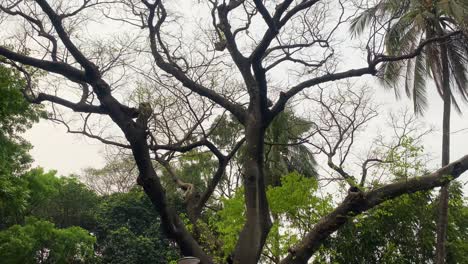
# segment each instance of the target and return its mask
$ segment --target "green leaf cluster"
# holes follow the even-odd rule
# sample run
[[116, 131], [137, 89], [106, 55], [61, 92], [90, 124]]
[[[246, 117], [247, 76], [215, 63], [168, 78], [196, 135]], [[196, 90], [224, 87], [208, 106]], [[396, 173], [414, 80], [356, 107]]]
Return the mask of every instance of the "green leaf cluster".
[[[435, 245], [435, 225], [437, 217], [437, 200], [432, 192], [420, 192], [413, 194], [406, 194], [398, 198], [391, 200], [352, 219], [324, 244], [317, 255], [314, 263], [388, 263], [392, 264], [409, 263], [431, 263], [434, 257]], [[450, 193], [449, 218], [447, 256], [447, 263], [467, 263], [466, 250], [468, 246], [468, 224], [467, 220], [468, 206], [461, 190], [461, 185], [457, 182], [452, 182]]]
[[27, 151], [31, 148], [29, 143], [24, 140], [21, 136], [27, 129], [31, 127], [33, 123], [38, 121], [40, 117], [44, 114], [40, 106], [34, 106], [30, 104], [25, 100], [21, 91], [25, 84], [18, 71], [0, 65], [0, 156], [0, 176], [10, 176], [24, 171], [32, 160]]
[[[281, 186], [270, 186], [267, 191], [267, 196], [270, 206], [271, 212], [274, 217], [273, 227], [267, 239], [267, 244], [265, 248], [265, 254], [275, 256], [280, 256], [285, 254], [290, 246], [297, 242], [301, 236], [305, 232], [324, 215], [332, 209], [330, 196], [322, 197], [317, 195], [318, 184], [316, 179], [305, 177], [297, 172], [293, 172], [281, 177]], [[231, 199], [223, 199], [223, 208], [215, 214], [211, 222], [223, 243], [223, 248], [225, 255], [229, 255], [233, 250], [239, 234], [245, 221], [245, 208], [243, 190], [239, 189]]]
[[40, 263], [91, 263], [94, 258], [94, 250], [93, 246], [96, 240], [89, 232], [79, 227], [72, 227], [64, 229], [57, 229], [53, 223], [33, 218], [28, 218], [24, 226], [14, 225], [7, 229], [0, 232], [0, 255], [3, 263], [13, 264]]
[[102, 253], [102, 263], [165, 263], [178, 258], [178, 254], [174, 246], [166, 238], [160, 225], [159, 215], [157, 214], [148, 198], [140, 188], [135, 188], [127, 193], [116, 193], [103, 197], [96, 211], [96, 225], [94, 231], [98, 240], [97, 247]]

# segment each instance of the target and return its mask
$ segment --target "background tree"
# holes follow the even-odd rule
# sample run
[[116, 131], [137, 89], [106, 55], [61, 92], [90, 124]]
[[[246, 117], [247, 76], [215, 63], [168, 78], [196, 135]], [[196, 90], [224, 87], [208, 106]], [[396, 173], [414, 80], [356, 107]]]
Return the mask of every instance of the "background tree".
[[95, 224], [95, 212], [99, 203], [98, 195], [90, 190], [82, 183], [72, 176], [64, 177], [58, 177], [54, 171], [44, 173], [42, 169], [32, 169], [20, 177], [26, 181], [29, 189], [30, 197], [27, 215], [31, 215], [42, 219], [46, 219], [56, 224], [57, 226], [62, 228], [74, 226], [78, 226], [92, 231]]
[[25, 83], [19, 72], [7, 67], [0, 65], [0, 106], [0, 228], [5, 228], [12, 224], [19, 223], [22, 221], [21, 213], [26, 209], [28, 201], [28, 192], [24, 182], [16, 177], [22, 173], [29, 167], [32, 160], [28, 152], [31, 146], [20, 136], [24, 131], [32, 126], [33, 122], [37, 122], [42, 113], [40, 106], [34, 106], [28, 103], [20, 92]]
[[31, 218], [26, 221], [25, 226], [15, 225], [5, 230], [0, 231], [0, 255], [5, 263], [88, 263], [92, 262], [95, 256], [93, 246], [96, 239], [85, 230], [78, 227], [72, 227], [65, 229], [61, 229], [55, 228], [54, 224], [49, 222]]
[[136, 184], [135, 178], [137, 177], [136, 168], [134, 162], [128, 158], [124, 157], [119, 159], [118, 155], [109, 155], [107, 158], [106, 165], [102, 168], [98, 169], [92, 168], [86, 168], [80, 176], [80, 181], [84, 182], [86, 185], [100, 195], [109, 195], [115, 192], [129, 192]]
[[[415, 112], [420, 113], [427, 107], [426, 88], [426, 81], [430, 76], [434, 79], [437, 90], [444, 102], [443, 110], [442, 167], [450, 162], [450, 119], [452, 102], [458, 111], [460, 111], [455, 95], [459, 95], [465, 102], [468, 98], [468, 67], [468, 47], [466, 43], [468, 39], [467, 35], [461, 34], [456, 38], [438, 43], [432, 43], [426, 46], [423, 52], [417, 57], [403, 62], [392, 62], [382, 65], [383, 81], [392, 85], [398, 84], [400, 79], [404, 75], [404, 86], [407, 95], [413, 98]], [[384, 24], [388, 21], [388, 27], [385, 37], [385, 46], [388, 53], [393, 56], [401, 56], [422, 43], [424, 39], [445, 35], [448, 31], [466, 26], [466, 13], [468, 6], [464, 1], [422, 1], [418, 0], [400, 1], [377, 1], [376, 5], [366, 10], [353, 20], [352, 29], [359, 34], [363, 29], [363, 25], [379, 23]], [[442, 187], [440, 193], [440, 204], [437, 237], [438, 241], [437, 246], [436, 263], [444, 263], [447, 224], [448, 196], [448, 185]]]
[[31, 147], [20, 135], [26, 131], [35, 121], [36, 123], [41, 115], [41, 107], [32, 105], [26, 101], [21, 92], [22, 87], [25, 85], [25, 81], [19, 72], [11, 68], [0, 65], [0, 92], [2, 96], [0, 99], [0, 142], [1, 146], [0, 153], [0, 175], [12, 175], [20, 173], [30, 165], [31, 158], [27, 152]]
[[104, 197], [96, 210], [96, 224], [93, 229], [97, 238], [97, 246], [102, 255], [102, 259], [103, 263], [167, 263], [172, 260], [176, 260], [178, 256], [173, 244], [166, 239], [162, 231], [160, 224], [160, 218], [153, 209], [150, 201], [144, 194], [140, 188], [135, 188], [126, 193], [115, 193]]
[[[361, 216], [349, 222], [344, 226], [324, 244], [313, 263], [408, 263], [428, 263], [434, 260], [437, 213], [437, 196], [427, 191], [414, 194], [405, 195], [394, 200], [386, 202], [377, 208], [370, 210]], [[466, 242], [467, 229], [462, 218], [466, 213], [467, 208], [466, 201], [460, 191], [460, 185], [457, 181], [450, 185], [450, 201], [447, 253], [447, 263], [463, 263], [467, 261], [464, 252], [466, 248]]]
[[[293, 108], [288, 108], [276, 117], [266, 131], [265, 136], [265, 168], [267, 172], [267, 185], [279, 186], [281, 176], [291, 172], [297, 171], [309, 178], [317, 176], [315, 159], [311, 150], [304, 145], [304, 141], [308, 136], [313, 124], [295, 114]], [[220, 147], [224, 147], [235, 142], [237, 138], [241, 137], [242, 127], [234, 118], [222, 115], [213, 123], [213, 141]], [[243, 162], [245, 147], [240, 148], [239, 153], [232, 161], [234, 167], [239, 168]]]
[[[391, 201], [387, 201], [377, 208], [372, 209], [349, 222], [325, 243], [314, 263], [331, 263], [335, 262], [360, 263], [404, 263], [408, 262], [415, 263], [426, 263], [434, 260], [436, 244], [435, 240], [438, 205], [438, 201], [434, 192], [421, 192], [413, 194], [404, 195]], [[389, 150], [388, 163], [381, 164], [395, 175], [395, 180], [407, 178], [426, 170], [425, 166], [426, 162], [423, 153], [423, 148], [416, 144], [415, 138], [405, 136], [402, 142]], [[450, 206], [449, 229], [448, 259], [448, 263], [462, 263], [467, 260], [461, 252], [466, 248], [467, 244], [461, 241], [466, 240], [467, 228], [460, 217], [466, 213], [467, 206], [461, 190], [461, 184], [455, 181], [451, 188], [453, 202]], [[377, 180], [373, 184], [380, 185]]]
[[[331, 202], [331, 195], [323, 198], [316, 193], [319, 186], [317, 180], [318, 179], [306, 177], [296, 172], [292, 172], [281, 177], [281, 184], [274, 186], [270, 186], [267, 191], [267, 196], [271, 205], [272, 214], [275, 214], [272, 230], [269, 235], [265, 246], [262, 252], [261, 263], [280, 263], [282, 257], [286, 255], [291, 247], [300, 240], [301, 236], [324, 215], [332, 209]], [[245, 221], [245, 212], [242, 189], [239, 189], [233, 198], [223, 200], [223, 208], [214, 215], [212, 222], [223, 243], [223, 249], [228, 256], [235, 246], [236, 238], [240, 232]]]

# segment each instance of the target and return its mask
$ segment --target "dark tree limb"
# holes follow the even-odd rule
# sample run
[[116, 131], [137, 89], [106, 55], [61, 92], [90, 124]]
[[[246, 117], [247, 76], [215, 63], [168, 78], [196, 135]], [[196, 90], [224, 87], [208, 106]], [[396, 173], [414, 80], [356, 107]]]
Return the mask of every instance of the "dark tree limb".
[[17, 53], [6, 48], [0, 46], [0, 55], [10, 60], [20, 63], [38, 68], [48, 72], [50, 72], [62, 75], [75, 82], [82, 82], [86, 81], [86, 76], [84, 72], [68, 64], [61, 62], [57, 62], [49, 61], [38, 59]]
[[351, 218], [384, 202], [404, 194], [409, 194], [430, 189], [441, 186], [457, 178], [463, 173], [468, 170], [468, 154], [460, 159], [436, 171], [425, 176], [418, 177], [386, 185], [371, 191], [365, 192], [350, 192], [341, 204], [329, 214], [321, 219], [307, 234], [302, 240], [290, 250], [288, 256], [280, 262], [283, 264], [305, 264], [328, 237], [346, 223]]
[[157, 8], [164, 8], [160, 0], [154, 4], [150, 4], [145, 1], [149, 12], [147, 20], [150, 41], [151, 53], [157, 65], [163, 70], [171, 75], [183, 84], [187, 88], [196, 93], [209, 99], [223, 107], [229, 111], [242, 123], [245, 118], [245, 109], [240, 105], [231, 101], [214, 91], [196, 82], [190, 78], [178, 67], [174, 64], [166, 61], [158, 49], [159, 43], [162, 43], [159, 33], [160, 28], [165, 19], [165, 12], [158, 20], [156, 17]]
[[[135, 161], [139, 171], [138, 184], [142, 186], [148, 196], [161, 217], [162, 225], [170, 238], [177, 242], [183, 254], [195, 256], [199, 258], [205, 263], [212, 263], [211, 258], [205, 254], [200, 246], [195, 240], [176, 213], [168, 204], [164, 190], [153, 166], [149, 151], [150, 151], [147, 141], [146, 127], [141, 126], [133, 120], [134, 116], [116, 99], [112, 96], [109, 84], [102, 79], [100, 70], [76, 47], [63, 27], [62, 23], [62, 19], [51, 7], [46, 0], [36, 0], [51, 21], [60, 39], [68, 50], [77, 61], [85, 70], [84, 72], [62, 62], [53, 62], [40, 60], [13, 52], [0, 46], [0, 55], [16, 62], [28, 65], [50, 72], [59, 74], [77, 83], [86, 82], [92, 87], [104, 109], [109, 116], [119, 127], [123, 131], [132, 151]], [[62, 105], [66, 105], [69, 103], [62, 101]]]
[[368, 74], [375, 75], [377, 72], [376, 68], [379, 64], [404, 60], [411, 59], [421, 54], [425, 46], [431, 43], [448, 39], [462, 33], [461, 31], [455, 31], [439, 37], [430, 38], [420, 43], [420, 45], [407, 54], [399, 56], [392, 56], [378, 55], [372, 60], [370, 60], [368, 65], [369, 66], [335, 73], [331, 73], [310, 79], [291, 87], [288, 91], [280, 93], [280, 96], [278, 100], [271, 109], [271, 117], [274, 118], [279, 113], [284, 110], [284, 108], [289, 100], [303, 90], [310, 87], [327, 82], [336, 81], [348, 78], [357, 77]]

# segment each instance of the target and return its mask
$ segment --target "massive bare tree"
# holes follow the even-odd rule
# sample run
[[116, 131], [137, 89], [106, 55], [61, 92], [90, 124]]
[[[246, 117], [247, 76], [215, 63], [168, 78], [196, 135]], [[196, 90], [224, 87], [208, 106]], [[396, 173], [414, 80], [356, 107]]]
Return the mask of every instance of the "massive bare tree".
[[[286, 0], [282, 1], [239, 0], [221, 1], [216, 0], [183, 2], [156, 0], [87, 0], [79, 1], [25, 0], [0, 0], [2, 28], [10, 28], [2, 32], [4, 41], [0, 49], [1, 62], [22, 71], [29, 82], [23, 93], [32, 103], [51, 103], [51, 118], [68, 124], [81, 122], [81, 126], [69, 130], [131, 151], [139, 173], [137, 181], [143, 188], [159, 213], [167, 235], [177, 243], [183, 255], [196, 256], [204, 263], [213, 263], [212, 259], [189, 231], [169, 203], [159, 176], [163, 167], [185, 194], [190, 221], [195, 224], [223, 176], [228, 164], [242, 144], [246, 147], [242, 167], [242, 181], [245, 194], [246, 220], [231, 258], [233, 263], [257, 263], [271, 226], [269, 207], [266, 195], [264, 161], [265, 130], [276, 116], [284, 110], [287, 103], [307, 89], [314, 89], [322, 84], [365, 75], [378, 75], [381, 63], [410, 59], [418, 56], [428, 43], [456, 38], [461, 32], [453, 31], [442, 36], [426, 39], [407, 53], [397, 56], [389, 56], [381, 49], [379, 32], [386, 26], [377, 24], [369, 39], [363, 41], [364, 58], [356, 68], [342, 62], [340, 54], [344, 49], [343, 27], [354, 14], [353, 1]], [[339, 164], [329, 163], [350, 185], [348, 195], [332, 212], [319, 221], [285, 257], [281, 263], [306, 263], [326, 238], [353, 216], [400, 195], [440, 186], [459, 176], [468, 169], [468, 155], [430, 174], [370, 190], [361, 187]], [[177, 153], [190, 151], [196, 148], [210, 149], [219, 164], [202, 193], [189, 182], [182, 181], [170, 164]], [[228, 111], [243, 126], [243, 136], [228, 149], [218, 148], [210, 139], [211, 115]], [[111, 137], [112, 129], [103, 129], [115, 124], [123, 134]], [[71, 115], [62, 109], [69, 109], [77, 114]], [[104, 127], [96, 133], [95, 126]], [[335, 148], [328, 154], [333, 157]]]

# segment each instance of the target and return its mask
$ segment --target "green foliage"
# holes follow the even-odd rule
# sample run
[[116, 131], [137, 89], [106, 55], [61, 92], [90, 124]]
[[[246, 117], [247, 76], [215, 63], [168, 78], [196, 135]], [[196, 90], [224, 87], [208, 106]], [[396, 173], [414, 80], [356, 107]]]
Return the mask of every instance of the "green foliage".
[[108, 235], [107, 232], [124, 227], [133, 232], [139, 235], [144, 234], [146, 228], [152, 224], [158, 217], [157, 213], [154, 210], [149, 200], [141, 190], [136, 187], [127, 193], [115, 193], [108, 196], [104, 197], [97, 210], [97, 218], [99, 225], [97, 232], [97, 237], [104, 237]]
[[98, 246], [103, 253], [102, 259], [104, 263], [166, 263], [170, 260], [177, 259], [177, 254], [174, 248], [165, 237], [161, 230], [159, 217], [148, 198], [140, 188], [135, 188], [127, 193], [115, 193], [103, 198], [102, 202], [96, 210], [97, 214], [97, 218], [96, 235], [98, 239]]
[[99, 202], [97, 195], [76, 179], [72, 177], [62, 177], [60, 180], [60, 185], [57, 193], [46, 206], [42, 206], [42, 211], [39, 207], [33, 212], [39, 216], [47, 216], [59, 226], [61, 227], [76, 226], [80, 226], [87, 229], [92, 230], [95, 223], [94, 215]]
[[2, 218], [0, 221], [0, 227], [4, 228], [14, 224], [21, 224], [26, 216], [33, 216], [53, 222], [60, 227], [78, 226], [91, 229], [94, 224], [94, 213], [99, 201], [97, 195], [73, 177], [57, 177], [55, 171], [45, 172], [40, 168], [35, 168], [18, 177], [0, 177], [0, 185], [2, 188], [0, 192], [0, 211]]
[[[280, 177], [290, 172], [297, 171], [307, 177], [313, 177], [317, 174], [315, 168], [316, 164], [315, 159], [311, 151], [304, 145], [296, 142], [299, 138], [309, 131], [311, 127], [311, 123], [295, 115], [290, 107], [275, 117], [267, 129], [265, 135], [265, 163], [266, 179], [267, 185], [277, 186], [281, 182]], [[234, 119], [228, 116], [222, 115], [213, 124], [213, 132], [211, 136], [213, 140], [220, 148], [229, 150], [233, 148], [235, 143], [242, 137], [242, 126]], [[235, 162], [242, 164], [244, 155], [244, 148], [241, 147], [236, 156]]]
[[0, 228], [4, 228], [12, 224], [19, 223], [22, 219], [22, 214], [26, 209], [28, 205], [29, 191], [26, 184], [21, 179], [15, 178], [28, 168], [32, 160], [28, 152], [31, 147], [20, 135], [27, 129], [31, 127], [33, 123], [38, 121], [42, 113], [41, 108], [37, 106], [33, 106], [24, 99], [21, 90], [25, 83], [18, 72], [12, 69], [0, 65]]
[[42, 206], [51, 202], [57, 196], [61, 181], [56, 175], [55, 171], [44, 172], [43, 168], [37, 168], [29, 171], [24, 174], [20, 178], [25, 181], [29, 190], [29, 209], [33, 211], [35, 207]]
[[17, 224], [21, 222], [23, 218], [24, 213], [28, 207], [29, 203], [29, 190], [27, 186], [26, 182], [19, 178], [10, 176], [11, 177], [0, 176], [0, 229], [5, 228], [13, 224]]
[[158, 250], [158, 245], [156, 245], [152, 239], [141, 235], [136, 235], [131, 231], [124, 227], [123, 227], [111, 232], [106, 239], [103, 246], [104, 250], [102, 260], [103, 263], [121, 264], [150, 264], [167, 263], [167, 257], [173, 257], [163, 254], [167, 252]]
[[242, 125], [236, 120], [232, 117], [225, 115], [221, 115], [214, 120], [213, 124], [211, 137], [214, 143], [221, 148], [225, 148], [232, 149], [237, 140], [241, 137], [241, 134], [243, 130]]
[[96, 239], [85, 230], [78, 227], [72, 227], [65, 229], [58, 229], [50, 222], [29, 218], [24, 226], [15, 225], [3, 231], [0, 231], [0, 259], [2, 259], [2, 263], [14, 264], [33, 263], [90, 263], [94, 258], [94, 250], [93, 246]]
[[31, 127], [33, 123], [38, 121], [43, 112], [39, 106], [33, 106], [26, 101], [22, 95], [21, 90], [25, 84], [24, 80], [20, 76], [18, 72], [9, 68], [4, 67], [0, 65], [0, 156], [0, 176], [10, 176], [18, 173], [24, 170], [32, 160], [27, 151], [32, 147], [19, 135]]
[[[299, 240], [300, 236], [305, 232], [324, 215], [331, 210], [331, 197], [320, 198], [316, 194], [318, 186], [316, 179], [305, 177], [296, 172], [294, 172], [281, 177], [281, 186], [270, 186], [267, 191], [267, 196], [274, 219], [273, 227], [267, 239], [267, 243], [266, 248], [275, 248], [270, 252], [264, 252], [268, 255], [279, 256], [286, 253], [289, 247]], [[219, 238], [223, 241], [223, 249], [226, 256], [233, 250], [239, 234], [245, 220], [245, 209], [244, 198], [242, 188], [235, 193], [233, 198], [223, 200], [223, 209], [217, 212], [212, 220], [212, 224], [219, 234]]]
[[347, 263], [425, 263], [431, 259], [433, 250], [431, 243], [435, 226], [431, 217], [432, 209], [427, 203], [430, 199], [429, 193], [418, 193], [411, 195], [404, 195], [397, 199], [389, 201], [355, 218], [338, 231], [337, 235], [330, 240], [325, 247], [324, 251], [331, 255], [329, 258], [335, 262], [340, 263], [346, 262]]
[[[444, 35], [452, 30], [467, 29], [467, 22], [466, 13], [468, 9], [467, 1], [451, 1], [435, 0], [431, 1], [419, 0], [407, 0], [403, 1], [391, 0], [378, 1], [376, 5], [364, 11], [352, 21], [351, 30], [357, 34], [361, 34], [365, 28], [375, 23], [385, 23], [390, 20], [392, 24], [384, 26], [387, 30], [385, 37], [385, 47], [388, 54], [392, 56], [400, 56], [414, 51], [417, 46], [422, 44], [426, 39]], [[466, 46], [467, 34], [462, 34], [445, 42], [428, 44], [420, 55], [413, 59], [382, 64], [380, 71], [385, 85], [398, 85], [403, 78], [406, 95], [413, 98], [415, 112], [423, 113], [427, 106], [426, 89], [426, 81], [430, 76], [434, 79], [439, 95], [443, 94], [445, 78], [449, 79], [452, 92], [452, 100], [458, 110], [458, 105], [453, 94], [454, 87], [466, 102], [468, 94], [467, 76], [468, 68], [468, 50]], [[444, 76], [443, 64], [447, 58], [449, 66], [449, 76]], [[440, 44], [443, 43], [443, 49]]]
[[[110, 263], [164, 263], [178, 258], [173, 248], [165, 238], [160, 229], [158, 216], [148, 199], [141, 190], [135, 189], [128, 193], [118, 194], [101, 197], [81, 183], [74, 177], [58, 177], [55, 171], [46, 172], [40, 168], [26, 171], [31, 161], [29, 154], [30, 145], [19, 136], [44, 114], [41, 109], [26, 102], [21, 91], [25, 84], [16, 71], [0, 66], [0, 247], [0, 263], [93, 263], [97, 262]], [[94, 255], [94, 246], [100, 250], [100, 255]], [[200, 160], [187, 160], [187, 162], [199, 164]], [[89, 232], [96, 233], [97, 237], [90, 236]], [[115, 168], [105, 168], [110, 170]]]
[[468, 252], [468, 199], [463, 196], [463, 185], [457, 181], [452, 181], [449, 190], [449, 215], [447, 233], [448, 238], [447, 253], [447, 263], [468, 263], [468, 255], [465, 253]]
[[29, 196], [29, 191], [26, 183], [22, 180], [15, 177], [27, 169], [32, 160], [28, 152], [31, 147], [20, 135], [33, 125], [33, 123], [38, 121], [41, 114], [40, 108], [29, 104], [23, 97], [21, 90], [25, 84], [25, 82], [17, 71], [0, 65], [0, 228], [4, 228], [12, 224], [19, 223], [22, 219], [22, 213], [27, 209]]
[[79, 226], [91, 230], [95, 224], [94, 214], [99, 202], [98, 196], [75, 178], [73, 177], [57, 177], [56, 172], [52, 171], [46, 173], [40, 168], [36, 168], [28, 172], [21, 177], [27, 184], [29, 191], [29, 196], [28, 214], [54, 222], [59, 227]]
[[18, 173], [25, 170], [29, 165], [32, 160], [28, 152], [31, 147], [28, 143], [21, 139], [12, 139], [8, 137], [4, 134], [0, 133], [0, 177], [8, 177]]
[[[434, 257], [435, 243], [435, 224], [437, 217], [437, 201], [431, 192], [421, 192], [410, 195], [406, 194], [396, 199], [388, 201], [375, 208], [368, 211], [350, 221], [325, 243], [318, 254], [315, 263], [425, 263], [431, 263]], [[468, 207], [461, 191], [461, 185], [453, 181], [450, 192], [449, 225], [448, 232], [447, 263], [467, 263], [466, 250], [468, 246], [468, 224], [467, 220]]]
[[[177, 253], [161, 231], [159, 218], [147, 196], [139, 189], [134, 189], [128, 193], [117, 193], [104, 197], [98, 196], [75, 178], [71, 177], [57, 177], [55, 171], [45, 172], [39, 168], [30, 171], [19, 177], [15, 177], [5, 182], [9, 187], [8, 192], [20, 192], [16, 195], [21, 199], [14, 203], [10, 200], [0, 199], [0, 205], [9, 206], [2, 211], [1, 228], [6, 228], [14, 224], [25, 224], [11, 227], [5, 231], [5, 243], [12, 247], [3, 246], [6, 252], [27, 251], [13, 260], [14, 253], [6, 259], [13, 259], [9, 263], [35, 263], [35, 253], [42, 247], [50, 249], [53, 245], [54, 254], [45, 263], [76, 263], [80, 261], [71, 259], [70, 255], [74, 241], [83, 238], [79, 236], [84, 229], [96, 234], [97, 241], [89, 242], [92, 250], [94, 242], [102, 254], [102, 259], [94, 255], [94, 260], [101, 260], [105, 263], [165, 263], [169, 260], [177, 259]], [[43, 219], [36, 222], [23, 222], [29, 215]], [[56, 231], [54, 225], [69, 228]], [[42, 237], [47, 240], [37, 242], [35, 236]], [[43, 228], [38, 231], [31, 233], [34, 228]], [[66, 255], [67, 260], [57, 259]], [[13, 240], [14, 235], [20, 240]], [[17, 207], [19, 202], [22, 207]], [[2, 190], [2, 194], [7, 192]]]
[[43, 113], [38, 106], [33, 106], [25, 100], [21, 91], [25, 85], [25, 81], [21, 78], [20, 73], [12, 69], [4, 67], [0, 65], [0, 94], [2, 95], [0, 98], [0, 133], [10, 136], [17, 136], [18, 133], [24, 132], [31, 127], [34, 122], [37, 122]]
[[[211, 153], [212, 152], [196, 150], [197, 149], [186, 152], [180, 155], [177, 160], [171, 163], [171, 165], [175, 170], [177, 177], [183, 182], [192, 183], [198, 193], [203, 193], [206, 189], [209, 181], [217, 168], [217, 159], [216, 161]], [[161, 178], [164, 185], [169, 203], [174, 207], [177, 212], [182, 213], [187, 213], [184, 198], [178, 186], [174, 183], [173, 179], [166, 170], [167, 169], [162, 168], [163, 173]]]
[[212, 159], [212, 156], [210, 152], [205, 152], [193, 150], [184, 154], [178, 159], [177, 174], [179, 178], [183, 181], [189, 182], [193, 184], [197, 188], [199, 192], [203, 192], [206, 188], [207, 183], [216, 169], [217, 161]]
[[114, 156], [109, 158], [103, 167], [98, 169], [94, 168], [86, 168], [83, 173], [79, 178], [82, 181], [91, 189], [100, 195], [108, 195], [114, 192], [129, 192], [136, 184], [136, 179], [138, 176], [138, 172], [133, 159], [125, 156], [120, 157]]
[[222, 240], [223, 244], [224, 255], [229, 255], [234, 249], [239, 234], [245, 222], [245, 212], [244, 193], [242, 189], [239, 189], [235, 194], [233, 198], [227, 199], [222, 199], [223, 209], [217, 212], [215, 216], [211, 219], [211, 223], [219, 234], [219, 238]]
[[267, 175], [267, 184], [277, 186], [281, 181], [281, 176], [291, 172], [296, 171], [307, 177], [312, 177], [316, 176], [315, 166], [316, 162], [312, 153], [304, 144], [291, 144], [311, 129], [311, 123], [296, 116], [292, 110], [288, 108], [277, 116], [272, 122], [268, 128], [265, 135], [266, 146], [265, 149], [265, 164]]
[[281, 182], [281, 186], [275, 187], [268, 187], [267, 194], [272, 214], [276, 214], [282, 216], [293, 226], [300, 229], [307, 229], [311, 224], [316, 222], [326, 213], [332, 209], [330, 204], [331, 200], [330, 195], [324, 198], [317, 196], [318, 184], [316, 179], [312, 178], [308, 178], [296, 172], [292, 172], [282, 177]]
[[394, 176], [396, 180], [406, 179], [410, 177], [417, 177], [425, 173], [425, 162], [421, 158], [423, 155], [424, 148], [421, 146], [416, 146], [413, 138], [409, 137], [403, 137], [400, 142], [400, 147], [391, 149], [387, 156], [388, 166], [390, 174]]
[[[434, 257], [437, 213], [437, 201], [433, 192], [427, 191], [410, 194], [405, 194], [395, 199], [387, 201], [378, 206], [359, 215], [350, 220], [343, 226], [323, 245], [316, 257], [314, 263], [388, 263], [392, 264], [407, 263], [431, 263]], [[452, 182], [450, 192], [448, 241], [450, 241], [447, 249], [448, 255], [447, 263], [465, 263], [467, 260], [465, 256], [468, 238], [468, 224], [466, 220], [467, 206], [459, 183]], [[392, 161], [385, 165], [390, 174], [394, 176], [394, 181], [401, 181], [406, 179], [423, 175], [426, 170], [423, 158], [423, 148], [416, 145], [414, 139], [406, 137], [401, 140], [399, 147], [391, 149], [387, 156], [387, 161]], [[378, 183], [372, 187], [378, 187]]]

